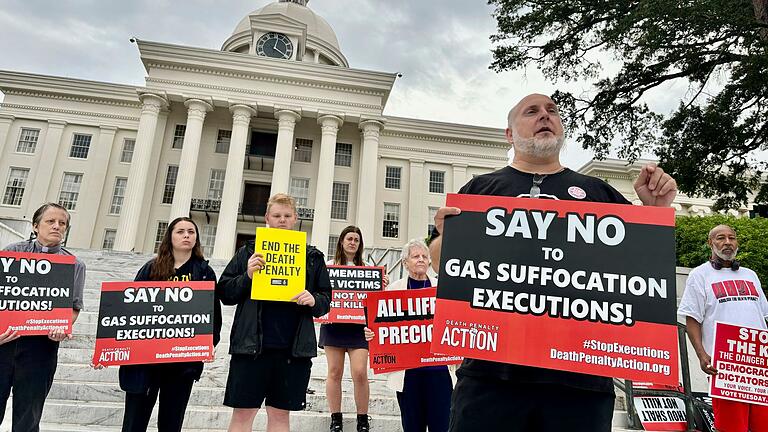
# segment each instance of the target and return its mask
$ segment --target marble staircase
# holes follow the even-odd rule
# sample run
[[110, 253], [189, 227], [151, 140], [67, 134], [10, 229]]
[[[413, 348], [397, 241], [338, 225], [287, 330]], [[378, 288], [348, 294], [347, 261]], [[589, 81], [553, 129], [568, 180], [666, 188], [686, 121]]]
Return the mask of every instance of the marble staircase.
[[[98, 371], [88, 367], [93, 351], [101, 281], [132, 280], [136, 271], [151, 257], [144, 255], [93, 250], [74, 250], [76, 254], [86, 263], [87, 269], [84, 309], [74, 327], [74, 339], [63, 343], [59, 352], [59, 363], [54, 383], [46, 403], [41, 428], [42, 432], [108, 432], [119, 431], [122, 422], [124, 393], [118, 387], [118, 369], [114, 367]], [[222, 404], [228, 369], [228, 343], [234, 308], [224, 306], [222, 337], [214, 362], [206, 365], [202, 378], [194, 385], [183, 430], [191, 432], [226, 431], [231, 411]], [[321, 349], [318, 357], [313, 360], [310, 387], [315, 393], [307, 395], [307, 409], [291, 414], [291, 432], [328, 431], [329, 417], [325, 395], [326, 359]], [[401, 430], [398, 405], [395, 396], [385, 385], [386, 378], [369, 373], [371, 394], [369, 411], [372, 429], [378, 432], [392, 432]], [[342, 384], [343, 390], [342, 408], [345, 414], [345, 430], [354, 431], [354, 401], [352, 395], [352, 384], [347, 366]], [[618, 397], [614, 417], [614, 431], [625, 430], [626, 420], [623, 398]], [[256, 431], [266, 431], [266, 416], [263, 410], [258, 414], [254, 427]], [[0, 427], [0, 432], [10, 431], [11, 405], [10, 400], [6, 410], [6, 420]], [[211, 261], [218, 276], [226, 265], [226, 261]], [[156, 411], [150, 423], [150, 430], [154, 430]]]

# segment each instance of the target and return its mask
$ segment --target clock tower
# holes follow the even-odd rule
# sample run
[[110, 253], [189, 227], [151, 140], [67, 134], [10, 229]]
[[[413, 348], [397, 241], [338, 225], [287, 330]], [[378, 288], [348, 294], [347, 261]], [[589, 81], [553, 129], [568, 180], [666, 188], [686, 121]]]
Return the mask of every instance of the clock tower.
[[308, 62], [335, 66], [348, 67], [348, 63], [341, 51], [335, 33], [328, 23], [308, 7], [309, 0], [279, 0], [268, 4], [245, 17], [237, 26], [231, 37], [227, 39], [222, 47], [223, 51], [242, 53], [271, 59]]

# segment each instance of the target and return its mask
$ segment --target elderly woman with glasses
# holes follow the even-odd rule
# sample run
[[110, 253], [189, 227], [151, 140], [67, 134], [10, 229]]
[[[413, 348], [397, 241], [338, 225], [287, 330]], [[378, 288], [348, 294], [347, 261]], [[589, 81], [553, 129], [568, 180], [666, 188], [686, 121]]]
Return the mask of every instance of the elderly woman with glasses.
[[[389, 373], [387, 386], [396, 391], [401, 414], [401, 419], [404, 432], [425, 432], [428, 428], [429, 432], [444, 432], [448, 430], [451, 397], [453, 385], [451, 376], [447, 366], [428, 366]], [[430, 254], [427, 245], [421, 239], [412, 239], [402, 248], [402, 263], [408, 273], [407, 277], [398, 280], [387, 286], [385, 290], [423, 289], [436, 286], [436, 281], [427, 274], [430, 264]], [[371, 340], [374, 335], [370, 329], [366, 328], [366, 339]]]

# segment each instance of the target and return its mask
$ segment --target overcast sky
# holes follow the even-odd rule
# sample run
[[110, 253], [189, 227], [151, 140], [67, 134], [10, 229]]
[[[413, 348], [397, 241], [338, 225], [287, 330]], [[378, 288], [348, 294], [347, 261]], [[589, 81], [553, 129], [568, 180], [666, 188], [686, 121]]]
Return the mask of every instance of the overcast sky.
[[[311, 0], [308, 6], [329, 22], [336, 32], [341, 48], [351, 67], [389, 72], [400, 72], [404, 75], [396, 83], [384, 114], [390, 115], [504, 128], [507, 110], [525, 95], [533, 92], [552, 93], [557, 87], [546, 82], [536, 69], [498, 74], [488, 69], [492, 59], [490, 36], [496, 30], [491, 7], [481, 0]], [[269, 0], [141, 0], [127, 1], [81, 0], [3, 0], [0, 14], [0, 69], [88, 79], [143, 86], [145, 73], [135, 46], [128, 41], [131, 36], [147, 40], [216, 49], [230, 36], [237, 23], [249, 13], [267, 4]], [[679, 88], [661, 91], [651, 105], [665, 113], [677, 105]], [[575, 168], [592, 158], [591, 154], [571, 144], [564, 154], [566, 163]], [[587, 82], [574, 85], [587, 88]]]

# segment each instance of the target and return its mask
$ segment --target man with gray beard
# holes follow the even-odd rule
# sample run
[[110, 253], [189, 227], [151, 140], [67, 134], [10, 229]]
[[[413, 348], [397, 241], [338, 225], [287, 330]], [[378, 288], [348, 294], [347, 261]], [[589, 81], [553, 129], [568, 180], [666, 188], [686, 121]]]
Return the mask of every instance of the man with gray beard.
[[[457, 373], [458, 381], [452, 397], [450, 432], [490, 431], [529, 432], [581, 431], [588, 432], [607, 432], [611, 430], [614, 401], [613, 383], [611, 378], [466, 358]], [[506, 136], [514, 152], [509, 165], [495, 172], [475, 177], [460, 189], [458, 193], [469, 194], [540, 198], [630, 204], [618, 191], [600, 179], [580, 174], [561, 165], [560, 152], [566, 140], [558, 108], [552, 99], [542, 94], [531, 94], [523, 99], [509, 111]], [[677, 194], [676, 182], [660, 168], [652, 163], [643, 167], [634, 185], [635, 192], [644, 205], [669, 207]], [[441, 234], [445, 217], [461, 213], [458, 208], [442, 207], [436, 214], [430, 249], [433, 263], [440, 263]]]
[[[693, 269], [689, 274], [677, 314], [685, 318], [688, 336], [700, 362], [701, 371], [709, 375], [716, 375], [717, 371], [713, 364], [711, 356], [714, 343], [715, 323], [720, 322], [734, 325], [767, 329], [768, 303], [758, 278], [755, 272], [740, 265], [736, 257], [738, 250], [738, 239], [735, 231], [729, 225], [718, 225], [710, 230], [707, 243], [711, 250], [710, 260]], [[768, 407], [764, 406], [717, 398], [713, 398], [712, 402], [715, 420], [715, 427], [718, 431], [731, 432], [764, 431], [768, 426]]]

